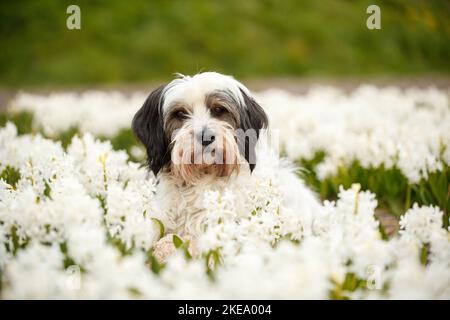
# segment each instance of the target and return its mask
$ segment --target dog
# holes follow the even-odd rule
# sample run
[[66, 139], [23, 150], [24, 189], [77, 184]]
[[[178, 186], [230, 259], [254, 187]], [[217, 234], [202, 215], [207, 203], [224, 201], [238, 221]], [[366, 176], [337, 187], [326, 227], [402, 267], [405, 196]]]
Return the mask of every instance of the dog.
[[317, 197], [298, 177], [292, 164], [281, 158], [271, 147], [268, 142], [268, 129], [269, 123], [267, 114], [244, 85], [232, 77], [214, 72], [205, 72], [190, 76], [179, 75], [173, 81], [159, 87], [150, 94], [143, 105], [133, 118], [132, 126], [134, 133], [146, 148], [149, 169], [157, 179], [156, 203], [160, 204], [161, 218], [168, 234], [176, 234], [188, 238], [195, 238], [201, 233], [205, 210], [202, 206], [202, 200], [206, 191], [231, 189], [237, 196], [237, 212], [247, 212], [245, 198], [239, 199], [241, 192], [258, 172], [269, 170], [276, 173], [283, 196], [284, 205], [303, 215], [307, 221], [312, 221], [312, 216], [320, 207]]

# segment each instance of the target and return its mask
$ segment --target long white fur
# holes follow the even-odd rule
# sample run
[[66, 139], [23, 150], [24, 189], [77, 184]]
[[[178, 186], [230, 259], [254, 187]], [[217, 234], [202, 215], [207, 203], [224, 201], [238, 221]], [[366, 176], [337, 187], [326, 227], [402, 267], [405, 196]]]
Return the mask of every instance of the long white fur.
[[216, 177], [206, 176], [193, 186], [185, 186], [170, 174], [162, 173], [157, 188], [157, 201], [165, 214], [161, 217], [169, 233], [176, 233], [182, 235], [197, 236], [201, 231], [202, 222], [205, 216], [205, 211], [203, 205], [204, 194], [209, 190], [215, 190], [223, 192], [226, 188], [232, 190], [236, 198], [236, 214], [246, 214], [252, 211], [248, 206], [248, 201], [245, 197], [245, 190], [254, 185], [252, 180], [264, 178], [266, 172], [276, 172], [277, 183], [283, 195], [283, 205], [302, 216], [302, 220], [308, 223], [303, 231], [307, 234], [311, 232], [311, 225], [314, 214], [318, 212], [321, 207], [316, 195], [300, 180], [295, 172], [296, 168], [287, 160], [279, 157], [269, 146], [265, 135], [261, 135], [257, 147], [257, 165], [252, 173], [247, 166], [243, 165], [238, 175], [233, 175], [229, 177]]

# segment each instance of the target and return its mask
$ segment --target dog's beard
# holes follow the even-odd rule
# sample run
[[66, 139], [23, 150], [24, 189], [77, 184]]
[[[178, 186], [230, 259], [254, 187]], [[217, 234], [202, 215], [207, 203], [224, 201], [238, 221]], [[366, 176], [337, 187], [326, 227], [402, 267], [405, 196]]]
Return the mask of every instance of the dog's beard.
[[207, 146], [202, 146], [195, 138], [194, 130], [191, 128], [183, 128], [178, 131], [172, 141], [172, 145], [171, 158], [172, 158], [171, 169], [172, 174], [180, 179], [187, 184], [194, 184], [200, 179], [205, 176], [218, 177], [229, 177], [234, 173], [238, 174], [240, 166], [240, 155], [238, 146], [232, 129], [222, 127], [215, 131], [215, 141]]

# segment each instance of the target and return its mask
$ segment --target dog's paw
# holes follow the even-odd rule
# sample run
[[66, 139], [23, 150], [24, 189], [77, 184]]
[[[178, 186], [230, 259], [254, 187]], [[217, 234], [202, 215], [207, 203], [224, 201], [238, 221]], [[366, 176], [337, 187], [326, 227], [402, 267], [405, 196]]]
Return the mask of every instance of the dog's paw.
[[156, 243], [153, 249], [153, 255], [158, 262], [162, 264], [166, 262], [169, 256], [173, 254], [176, 250], [176, 246], [173, 242], [173, 234], [168, 234], [156, 242]]
[[195, 238], [190, 236], [185, 236], [181, 237], [177, 235], [173, 234], [168, 234], [162, 238], [158, 241], [156, 243], [153, 250], [153, 255], [157, 261], [161, 264], [166, 263], [168, 258], [177, 250], [177, 248], [174, 242], [174, 235], [180, 239], [184, 242], [189, 241], [188, 251], [192, 258], [196, 258], [199, 254], [198, 249]]

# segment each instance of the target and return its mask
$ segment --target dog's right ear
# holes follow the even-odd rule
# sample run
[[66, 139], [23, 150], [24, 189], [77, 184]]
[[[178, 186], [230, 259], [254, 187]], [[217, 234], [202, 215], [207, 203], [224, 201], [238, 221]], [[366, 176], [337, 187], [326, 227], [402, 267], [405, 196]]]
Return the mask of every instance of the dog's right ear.
[[168, 152], [168, 142], [164, 132], [163, 121], [163, 112], [162, 108], [163, 102], [163, 91], [165, 86], [163, 85], [155, 90], [149, 95], [144, 104], [134, 117], [132, 123], [132, 128], [135, 135], [143, 144], [145, 146], [148, 158], [148, 165], [155, 175], [167, 164], [170, 162], [170, 152]]

